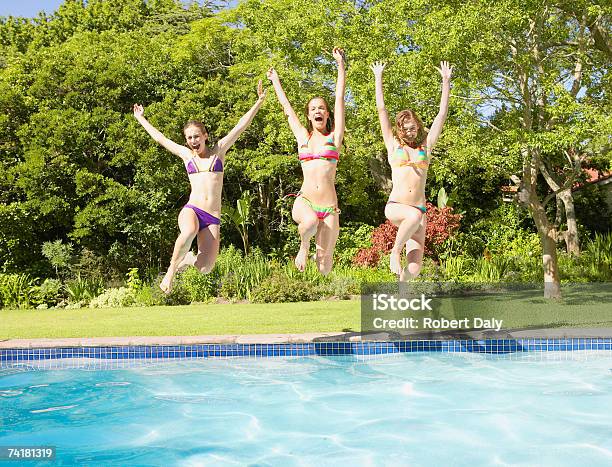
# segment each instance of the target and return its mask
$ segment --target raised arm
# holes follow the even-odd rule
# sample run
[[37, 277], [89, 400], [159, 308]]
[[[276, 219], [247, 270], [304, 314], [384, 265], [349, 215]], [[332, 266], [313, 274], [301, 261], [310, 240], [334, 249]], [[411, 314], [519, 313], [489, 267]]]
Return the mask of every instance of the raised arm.
[[388, 152], [391, 153], [394, 148], [394, 138], [392, 129], [384, 102], [383, 84], [382, 79], [385, 63], [381, 62], [375, 62], [371, 66], [375, 79], [375, 85], [376, 105], [382, 132], [384, 142]]
[[333, 50], [333, 55], [338, 67], [338, 73], [336, 85], [334, 115], [334, 139], [335, 146], [339, 148], [342, 143], [345, 129], [345, 98], [346, 78], [344, 52], [342, 48], [335, 47]]
[[264, 101], [266, 94], [265, 90], [263, 90], [262, 81], [259, 80], [257, 89], [258, 95], [258, 99], [254, 105], [242, 116], [234, 128], [223, 138], [218, 141], [218, 146], [220, 154], [224, 154], [235, 142], [238, 138], [250, 124]]
[[296, 139], [301, 140], [305, 139], [309, 133], [301, 123], [297, 115], [288, 100], [284, 92], [277, 73], [275, 69], [271, 67], [267, 73], [267, 77], [271, 81], [276, 94], [285, 114], [288, 118], [289, 125]]
[[176, 143], [166, 137], [152, 125], [148, 121], [144, 116], [144, 109], [142, 105], [134, 104], [133, 109], [134, 116], [152, 138], [169, 151], [185, 160], [190, 158], [192, 154], [189, 148]]
[[437, 141], [442, 131], [443, 126], [447, 117], [448, 111], [450, 88], [450, 80], [452, 72], [452, 66], [450, 66], [448, 62], [442, 61], [439, 68], [436, 67], [442, 76], [442, 91], [439, 111], [429, 131], [427, 138], [427, 148], [428, 154], [430, 153]]

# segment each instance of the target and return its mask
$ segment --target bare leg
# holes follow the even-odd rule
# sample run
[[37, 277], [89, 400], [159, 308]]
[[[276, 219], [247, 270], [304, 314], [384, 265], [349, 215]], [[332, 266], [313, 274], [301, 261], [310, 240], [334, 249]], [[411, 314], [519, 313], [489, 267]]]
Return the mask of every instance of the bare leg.
[[198, 232], [199, 225], [197, 217], [193, 210], [188, 208], [183, 208], [180, 212], [178, 218], [180, 233], [175, 243], [172, 258], [168, 270], [160, 284], [162, 291], [167, 294], [171, 292], [172, 282], [179, 266], [190, 248], [193, 240], [196, 236]]
[[189, 266], [193, 266], [196, 260], [196, 257], [190, 249], [185, 255], [183, 259], [179, 264], [177, 268], [177, 273], [182, 271]]
[[418, 276], [421, 270], [423, 261], [424, 248], [426, 229], [426, 216], [423, 216], [420, 227], [413, 236], [406, 244], [407, 266], [402, 270], [402, 274], [400, 274], [400, 281], [406, 281], [414, 278]]
[[412, 206], [396, 203], [388, 203], [385, 208], [385, 215], [394, 225], [399, 226], [394, 245], [391, 251], [390, 264], [390, 268], [393, 273], [398, 275], [402, 273], [401, 260], [401, 254], [405, 244], [414, 234], [420, 226], [423, 213], [418, 209]]
[[209, 225], [208, 227], [200, 231], [197, 236], [198, 248], [198, 253], [196, 257], [194, 254], [194, 261], [192, 264], [201, 272], [205, 274], [209, 273], [213, 268], [219, 252], [220, 240], [220, 225]]
[[301, 197], [297, 197], [292, 210], [292, 216], [294, 220], [298, 225], [298, 230], [301, 242], [299, 251], [295, 260], [295, 264], [298, 270], [302, 272], [305, 270], [311, 238], [316, 234], [319, 223], [319, 220], [314, 212], [304, 201]]
[[333, 263], [333, 255], [336, 243], [339, 233], [339, 214], [333, 213], [325, 218], [320, 224], [316, 236], [316, 261], [319, 272], [323, 275], [327, 275], [331, 271]]

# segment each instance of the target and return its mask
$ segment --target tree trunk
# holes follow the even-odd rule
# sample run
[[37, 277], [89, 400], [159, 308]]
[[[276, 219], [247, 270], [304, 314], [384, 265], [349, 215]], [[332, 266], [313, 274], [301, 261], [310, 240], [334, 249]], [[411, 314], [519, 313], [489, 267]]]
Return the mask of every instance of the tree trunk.
[[569, 189], [557, 194], [558, 198], [563, 202], [567, 223], [567, 231], [564, 235], [564, 239], [566, 243], [567, 252], [573, 255], [578, 256], [580, 253], [580, 246], [579, 242], [575, 208], [571, 191]]
[[554, 229], [551, 229], [547, 234], [541, 235], [543, 251], [544, 283], [544, 298], [550, 298], [557, 299], [561, 298], [560, 284], [556, 246], [556, 233]]
[[546, 212], [539, 202], [537, 206], [531, 205], [532, 210], [532, 214], [538, 230], [542, 244], [543, 256], [544, 286], [544, 298], [550, 298], [557, 299], [561, 298], [559, 269], [556, 249], [557, 235], [556, 229], [551, 225], [546, 216]]

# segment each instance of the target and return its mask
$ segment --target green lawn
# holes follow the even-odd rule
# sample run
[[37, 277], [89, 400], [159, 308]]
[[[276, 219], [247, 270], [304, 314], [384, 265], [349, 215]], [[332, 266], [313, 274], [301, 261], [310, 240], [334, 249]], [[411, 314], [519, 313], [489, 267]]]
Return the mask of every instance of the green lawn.
[[[184, 306], [111, 309], [41, 310], [0, 310], [0, 339], [27, 338], [96, 337], [247, 334], [361, 331], [360, 301], [330, 301], [324, 302], [261, 304], [201, 304]], [[545, 300], [536, 293], [516, 292], [465, 298], [444, 299], [437, 315], [449, 318], [476, 317], [503, 319], [503, 329], [566, 327], [612, 327], [612, 290], [601, 288], [595, 290], [578, 289], [564, 292], [564, 299], [558, 302]]]
[[359, 301], [333, 301], [324, 302], [261, 304], [204, 304], [180, 306], [60, 310], [0, 310], [0, 339], [21, 338], [96, 337], [199, 335], [288, 333], [318, 332], [351, 330], [356, 331], [360, 329], [360, 311]]

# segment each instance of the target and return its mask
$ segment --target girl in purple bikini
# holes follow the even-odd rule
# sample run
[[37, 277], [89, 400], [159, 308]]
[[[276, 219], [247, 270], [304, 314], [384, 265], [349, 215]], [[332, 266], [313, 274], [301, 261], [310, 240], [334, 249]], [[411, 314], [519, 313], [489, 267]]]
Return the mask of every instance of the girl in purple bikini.
[[[180, 145], [167, 138], [146, 120], [143, 107], [136, 103], [133, 108], [134, 116], [152, 138], [168, 150], [182, 159], [188, 174], [191, 186], [189, 202], [181, 210], [178, 217], [180, 233], [175, 243], [172, 258], [168, 270], [160, 284], [160, 288], [166, 293], [170, 293], [174, 276], [178, 270], [191, 264], [204, 273], [211, 272], [219, 252], [220, 234], [221, 199], [223, 180], [223, 169], [225, 154], [251, 122], [265, 99], [265, 92], [260, 81], [258, 85], [258, 100], [227, 135], [211, 147], [205, 146], [209, 136], [207, 129], [201, 122], [192, 120], [186, 123], [183, 129], [187, 146]], [[197, 256], [190, 252], [192, 241], [197, 237], [198, 251]]]

